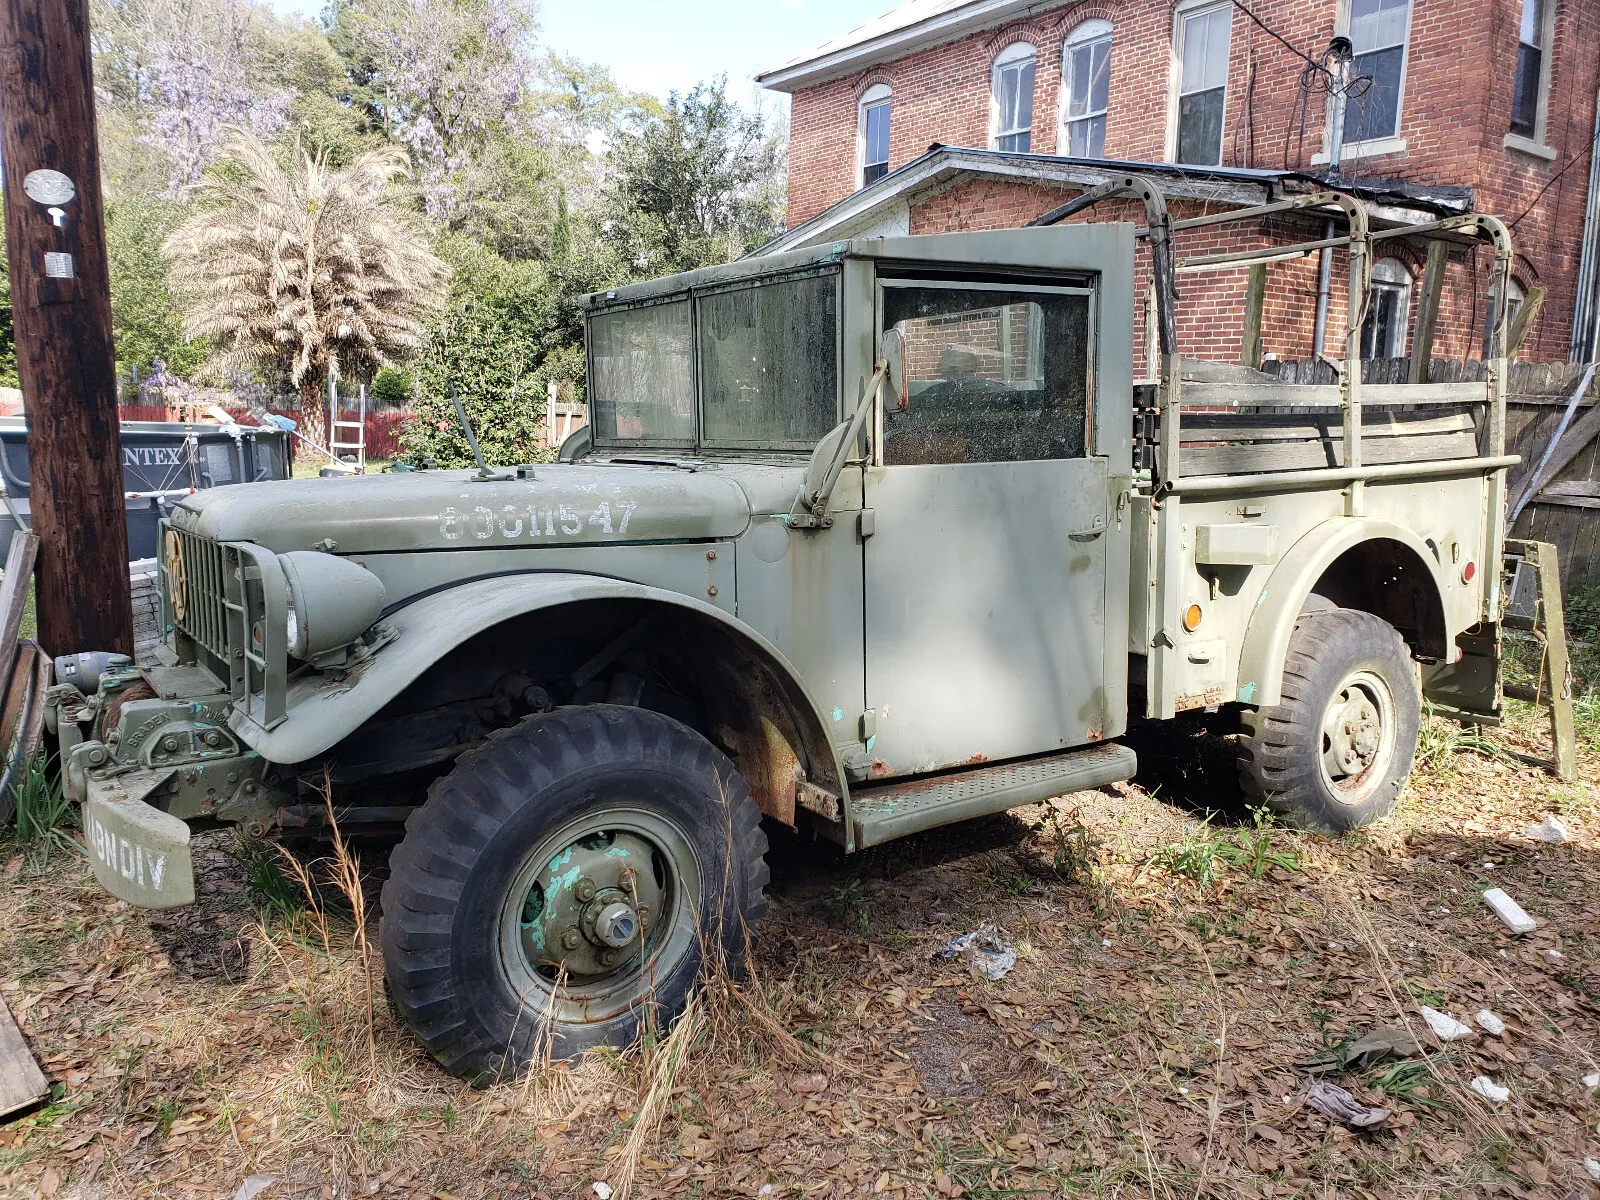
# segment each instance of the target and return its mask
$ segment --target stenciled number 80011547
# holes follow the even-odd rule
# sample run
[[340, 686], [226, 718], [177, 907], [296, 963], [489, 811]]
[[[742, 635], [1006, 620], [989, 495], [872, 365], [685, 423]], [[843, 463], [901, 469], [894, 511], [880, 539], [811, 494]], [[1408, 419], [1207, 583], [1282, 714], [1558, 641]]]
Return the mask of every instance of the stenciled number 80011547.
[[446, 508], [439, 517], [440, 535], [453, 541], [470, 536], [479, 540], [561, 536], [574, 537], [596, 530], [600, 535], [625, 535], [636, 503], [623, 501], [613, 505], [606, 501], [587, 511], [567, 505], [544, 507], [508, 504], [498, 508], [481, 505], [468, 509]]

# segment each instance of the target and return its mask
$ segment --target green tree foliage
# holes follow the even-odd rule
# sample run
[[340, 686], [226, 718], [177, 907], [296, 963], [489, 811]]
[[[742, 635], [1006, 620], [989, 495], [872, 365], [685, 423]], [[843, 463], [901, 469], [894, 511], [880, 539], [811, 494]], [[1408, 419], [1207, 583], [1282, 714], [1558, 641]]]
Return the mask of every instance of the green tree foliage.
[[9, 264], [3, 230], [0, 230], [0, 386], [11, 387], [20, 386], [17, 374], [17, 365], [10, 291]]
[[209, 356], [212, 348], [207, 340], [188, 341], [180, 314], [166, 285], [167, 263], [161, 249], [163, 241], [180, 225], [188, 212], [183, 204], [162, 200], [122, 201], [107, 204], [106, 225], [114, 339], [119, 373], [128, 383], [148, 375], [155, 360], [163, 360], [170, 374], [187, 379]]
[[575, 300], [587, 267], [567, 256], [549, 263], [508, 261], [465, 236], [453, 235], [441, 242], [441, 254], [453, 269], [451, 296], [432, 327], [429, 348], [413, 365], [418, 386], [417, 417], [402, 434], [402, 450], [411, 461], [432, 460], [439, 467], [472, 466], [471, 452], [454, 410], [452, 394], [460, 396], [488, 463], [510, 466], [547, 457], [542, 449], [547, 381], [565, 383], [564, 396], [572, 396], [582, 373], [581, 330], [574, 342]]
[[743, 110], [728, 97], [725, 77], [682, 96], [674, 93], [660, 111], [633, 116], [624, 126], [609, 153], [609, 176], [602, 199], [602, 237], [634, 275], [651, 277], [729, 261], [770, 240], [782, 227], [780, 140], [769, 132], [761, 114]]
[[378, 371], [369, 390], [369, 397], [374, 407], [400, 408], [409, 404], [412, 400], [415, 386], [411, 373], [399, 367], [387, 366]]

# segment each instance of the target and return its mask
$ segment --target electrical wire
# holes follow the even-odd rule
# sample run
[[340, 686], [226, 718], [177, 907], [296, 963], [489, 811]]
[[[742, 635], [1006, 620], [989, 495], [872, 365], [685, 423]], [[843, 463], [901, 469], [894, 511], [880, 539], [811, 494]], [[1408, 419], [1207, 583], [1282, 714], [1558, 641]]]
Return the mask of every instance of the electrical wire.
[[1518, 216], [1508, 223], [1508, 229], [1514, 229], [1539, 203], [1548, 191], [1573, 167], [1588, 160], [1592, 152], [1592, 146], [1570, 159], [1567, 164], [1544, 185], [1529, 204]]

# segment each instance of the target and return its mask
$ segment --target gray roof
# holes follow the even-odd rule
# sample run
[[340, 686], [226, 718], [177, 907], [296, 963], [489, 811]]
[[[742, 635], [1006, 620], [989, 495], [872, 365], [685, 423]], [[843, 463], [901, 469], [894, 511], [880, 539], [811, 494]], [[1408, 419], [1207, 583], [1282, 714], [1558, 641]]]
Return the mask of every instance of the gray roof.
[[[1199, 199], [1226, 205], [1246, 206], [1328, 186], [1327, 176], [1310, 172], [1082, 158], [945, 146], [935, 143], [927, 152], [782, 234], [755, 253], [765, 255], [843, 238], [906, 231], [911, 203], [966, 176], [1008, 179], [1023, 184], [1061, 185], [1085, 189], [1122, 174], [1134, 173], [1151, 178], [1167, 197]], [[1346, 177], [1336, 185], [1366, 201], [1375, 216], [1409, 223], [1470, 211], [1472, 192], [1464, 187], [1416, 185], [1404, 180], [1366, 180]]]

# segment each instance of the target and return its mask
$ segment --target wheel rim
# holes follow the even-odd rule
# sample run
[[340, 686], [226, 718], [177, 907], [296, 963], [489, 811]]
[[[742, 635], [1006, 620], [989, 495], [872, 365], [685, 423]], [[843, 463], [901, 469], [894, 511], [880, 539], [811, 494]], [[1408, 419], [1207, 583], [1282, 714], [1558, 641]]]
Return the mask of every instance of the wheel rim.
[[694, 947], [698, 934], [694, 906], [700, 895], [700, 867], [689, 839], [675, 824], [654, 812], [632, 808], [600, 810], [567, 824], [538, 843], [515, 872], [503, 903], [498, 941], [504, 977], [535, 1021], [549, 1014], [564, 1022], [602, 1022], [647, 1000], [656, 981]]
[[1321, 767], [1323, 778], [1335, 800], [1351, 806], [1365, 802], [1387, 778], [1394, 753], [1396, 737], [1396, 706], [1391, 690], [1382, 678], [1369, 670], [1352, 673], [1336, 688], [1323, 716]]

